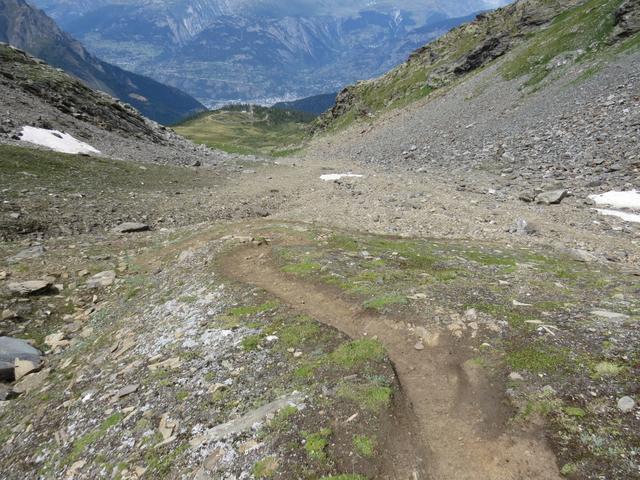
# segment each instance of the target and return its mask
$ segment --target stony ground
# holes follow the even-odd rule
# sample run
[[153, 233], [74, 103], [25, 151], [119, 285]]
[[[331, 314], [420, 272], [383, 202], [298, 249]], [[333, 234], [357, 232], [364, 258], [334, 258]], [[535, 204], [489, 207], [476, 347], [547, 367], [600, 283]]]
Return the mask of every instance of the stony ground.
[[[31, 149], [5, 134], [0, 147], [0, 284], [1, 336], [27, 339], [45, 354], [36, 371], [0, 386], [0, 470], [5, 478], [331, 478], [342, 479], [473, 478], [478, 471], [495, 480], [528, 478], [639, 479], [638, 342], [640, 250], [638, 225], [598, 214], [587, 196], [613, 189], [638, 189], [638, 61], [613, 62], [572, 89], [566, 81], [537, 92], [519, 91], [516, 84], [488, 85], [489, 70], [445, 97], [329, 138], [318, 138], [303, 158], [268, 160], [220, 156], [194, 148], [172, 147], [75, 133], [113, 158], [76, 157]], [[558, 204], [539, 204], [534, 197], [542, 191], [561, 188], [569, 194]], [[40, 120], [17, 104], [15, 127]], [[141, 232], [115, 233], [123, 222], [141, 222]], [[319, 176], [349, 172], [363, 175], [325, 182]], [[152, 156], [165, 151], [162, 162], [182, 165], [155, 165]], [[64, 123], [68, 118], [43, 110], [45, 117]], [[19, 375], [34, 369], [21, 363]]]

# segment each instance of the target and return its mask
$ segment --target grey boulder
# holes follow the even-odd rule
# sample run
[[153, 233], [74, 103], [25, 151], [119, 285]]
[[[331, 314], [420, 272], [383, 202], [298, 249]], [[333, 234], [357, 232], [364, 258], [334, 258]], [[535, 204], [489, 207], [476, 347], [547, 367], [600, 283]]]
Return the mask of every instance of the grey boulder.
[[536, 203], [546, 205], [560, 204], [562, 200], [568, 196], [568, 191], [563, 189], [548, 191], [539, 194], [536, 198]]
[[8, 288], [10, 292], [15, 295], [23, 296], [36, 295], [44, 293], [51, 289], [53, 285], [51, 282], [44, 280], [32, 280], [34, 281], [19, 282], [9, 283]]
[[39, 366], [42, 362], [41, 357], [42, 353], [27, 342], [23, 340], [10, 337], [0, 337], [0, 380], [14, 381], [15, 377], [15, 372], [16, 360], [32, 363]]

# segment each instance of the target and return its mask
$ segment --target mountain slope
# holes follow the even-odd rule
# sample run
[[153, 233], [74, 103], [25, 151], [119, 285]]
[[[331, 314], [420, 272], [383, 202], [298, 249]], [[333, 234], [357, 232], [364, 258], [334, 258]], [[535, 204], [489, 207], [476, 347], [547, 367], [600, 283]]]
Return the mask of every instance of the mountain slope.
[[[128, 158], [136, 161], [169, 164], [191, 164], [197, 162], [204, 163], [203, 157], [212, 156], [211, 163], [219, 156], [210, 150], [196, 146], [167, 128], [147, 119], [131, 106], [116, 99], [105, 93], [92, 90], [83, 82], [59, 69], [54, 68], [14, 47], [0, 43], [0, 96], [3, 100], [0, 115], [0, 143], [26, 145], [21, 140], [23, 127], [27, 126], [66, 133], [98, 150], [104, 155], [113, 158]], [[60, 138], [60, 134], [52, 133]]]
[[161, 123], [171, 124], [204, 108], [199, 102], [177, 89], [163, 85], [149, 78], [129, 72], [100, 60], [85, 50], [82, 44], [63, 32], [55, 23], [42, 12], [31, 7], [22, 0], [1, 0], [0, 5], [0, 40], [22, 49], [72, 74], [93, 88], [104, 91], [131, 104], [145, 115]]
[[[479, 15], [475, 21], [458, 27], [439, 39], [415, 51], [406, 62], [378, 79], [367, 81], [348, 87], [340, 93], [335, 106], [318, 124], [319, 129], [338, 128], [359, 118], [369, 118], [382, 111], [403, 106], [463, 80], [476, 71], [483, 68], [525, 42], [528, 46], [502, 70], [503, 76], [508, 79], [531, 73], [528, 85], [538, 83], [556, 68], [580, 59], [606, 47], [609, 42], [632, 34], [638, 30], [637, 3], [623, 0], [595, 0], [591, 1], [571, 0], [524, 0], [487, 14]], [[629, 10], [626, 14], [618, 10], [622, 4]]]
[[382, 74], [404, 59], [411, 51], [466, 20], [465, 15], [490, 8], [503, 1], [471, 0], [460, 2], [433, 1], [357, 2], [258, 1], [230, 2], [215, 0], [183, 1], [103, 1], [92, 4], [75, 0], [36, 0], [37, 4], [53, 15], [65, 28], [99, 56], [124, 68], [144, 74], [188, 92], [212, 106], [239, 100], [264, 104], [283, 99], [298, 98], [341, 89], [344, 85], [360, 79]]

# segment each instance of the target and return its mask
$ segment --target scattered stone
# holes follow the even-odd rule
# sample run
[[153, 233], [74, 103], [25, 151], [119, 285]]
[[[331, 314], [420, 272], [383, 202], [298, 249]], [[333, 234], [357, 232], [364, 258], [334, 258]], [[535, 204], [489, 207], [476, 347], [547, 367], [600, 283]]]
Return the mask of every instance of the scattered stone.
[[617, 405], [618, 409], [623, 413], [628, 413], [632, 411], [635, 407], [636, 403], [635, 403], [634, 399], [628, 396], [624, 396], [618, 400]]
[[14, 363], [14, 372], [15, 380], [17, 381], [30, 374], [37, 371], [41, 366], [41, 361], [35, 362], [28, 360], [24, 360], [16, 359]]
[[48, 377], [51, 369], [47, 369], [39, 372], [30, 374], [25, 377], [19, 382], [14, 385], [13, 390], [15, 393], [20, 394], [31, 392], [41, 388]]
[[524, 219], [520, 218], [516, 222], [514, 226], [509, 232], [524, 236], [527, 235], [532, 235], [536, 233], [538, 229], [533, 225]]
[[44, 339], [44, 343], [54, 349], [67, 347], [70, 343], [70, 341], [66, 339], [66, 336], [64, 332], [59, 332], [49, 335]]
[[8, 287], [10, 292], [15, 295], [23, 296], [36, 295], [43, 294], [50, 290], [53, 285], [53, 283], [49, 281], [41, 280], [33, 280], [35, 281], [30, 281], [15, 283], [9, 283]]
[[574, 259], [580, 262], [587, 263], [595, 262], [599, 259], [596, 256], [584, 250], [580, 249], [575, 249], [567, 248], [566, 253]]
[[44, 255], [45, 251], [44, 246], [38, 245], [21, 251], [15, 255], [7, 258], [7, 262], [10, 264], [17, 263], [24, 260], [33, 259], [38, 258]]
[[420, 351], [424, 350], [425, 347], [421, 340], [414, 345], [415, 350]]
[[8, 278], [9, 274], [5, 271], [0, 271], [0, 281], [6, 280]]
[[130, 222], [125, 223], [121, 224], [116, 227], [112, 230], [115, 233], [134, 233], [148, 231], [150, 230], [150, 226], [146, 224], [142, 223]]
[[12, 310], [8, 309], [2, 311], [1, 317], [0, 317], [2, 321], [19, 319], [19, 317], [18, 313]]
[[549, 191], [539, 194], [536, 198], [536, 203], [546, 205], [560, 204], [562, 200], [568, 196], [568, 190], [552, 190], [554, 191]]
[[15, 371], [16, 361], [29, 361], [39, 366], [41, 363], [41, 352], [24, 340], [8, 337], [0, 337], [0, 380], [6, 380], [13, 381], [15, 377]]
[[293, 393], [261, 407], [248, 413], [242, 417], [217, 426], [208, 430], [201, 435], [193, 438], [190, 443], [194, 448], [208, 442], [216, 442], [230, 436], [250, 430], [253, 426], [265, 420], [268, 416], [273, 415], [284, 408], [290, 406], [301, 408], [304, 400], [304, 395], [298, 391]]
[[87, 280], [86, 284], [87, 288], [91, 289], [95, 289], [104, 288], [111, 286], [115, 281], [116, 277], [116, 273], [113, 271], [105, 271], [97, 274]]
[[516, 372], [511, 372], [509, 375], [509, 380], [514, 381], [523, 381], [524, 379], [524, 378], [520, 373]]
[[117, 392], [116, 397], [118, 399], [125, 397], [136, 392], [139, 388], [139, 384], [133, 384], [124, 387]]

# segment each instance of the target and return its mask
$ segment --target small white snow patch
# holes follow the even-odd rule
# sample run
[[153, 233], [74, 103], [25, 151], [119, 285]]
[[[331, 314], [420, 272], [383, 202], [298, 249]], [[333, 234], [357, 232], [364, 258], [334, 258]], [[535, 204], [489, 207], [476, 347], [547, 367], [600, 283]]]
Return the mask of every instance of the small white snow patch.
[[22, 128], [21, 136], [21, 140], [30, 143], [46, 147], [58, 152], [72, 154], [87, 153], [85, 154], [95, 153], [100, 154], [98, 150], [87, 144], [76, 139], [69, 134], [60, 132], [55, 130], [50, 130], [28, 126]]
[[629, 191], [612, 191], [597, 195], [591, 195], [589, 198], [593, 200], [598, 205], [604, 205], [616, 208], [640, 209], [640, 192], [634, 190]]
[[343, 178], [353, 177], [354, 178], [361, 178], [364, 176], [359, 174], [345, 173], [347, 174], [328, 174], [322, 175], [321, 174], [320, 179], [324, 181], [335, 181], [339, 180]]
[[596, 209], [598, 213], [608, 216], [614, 216], [619, 218], [627, 222], [640, 223], [640, 215], [616, 210], [604, 209]]

